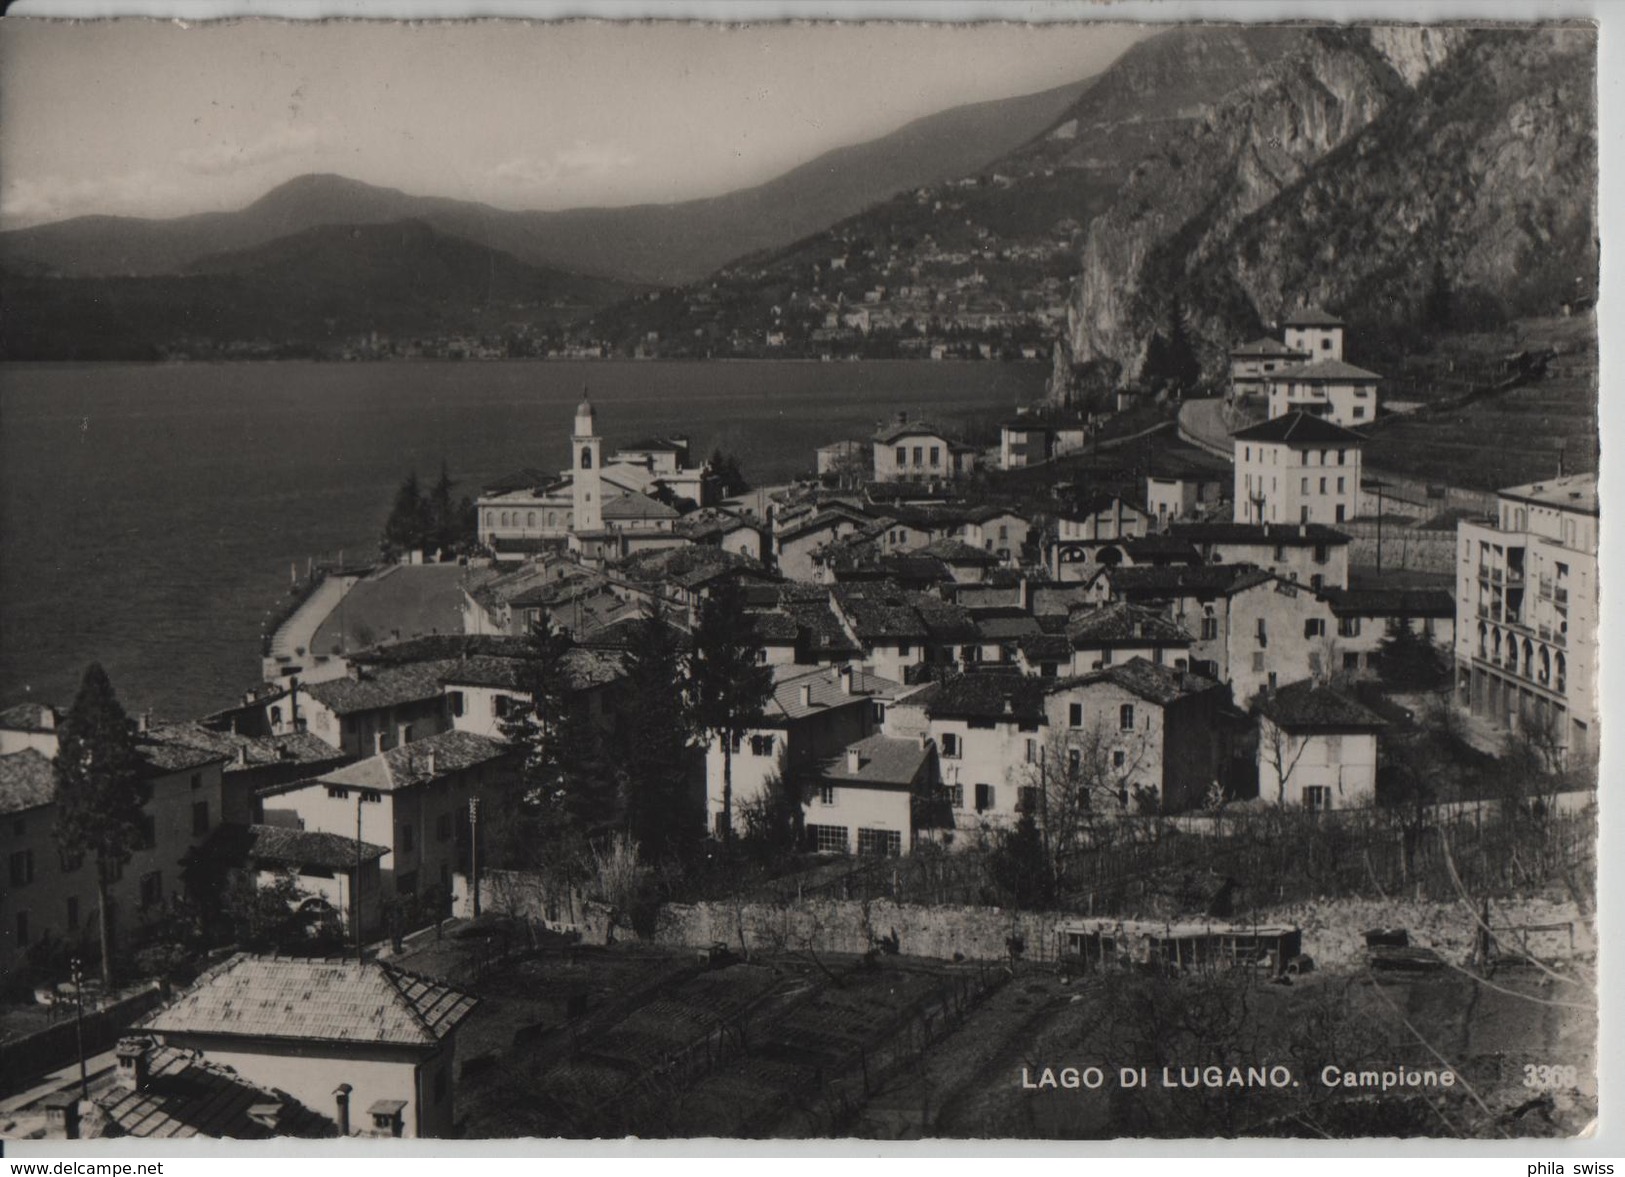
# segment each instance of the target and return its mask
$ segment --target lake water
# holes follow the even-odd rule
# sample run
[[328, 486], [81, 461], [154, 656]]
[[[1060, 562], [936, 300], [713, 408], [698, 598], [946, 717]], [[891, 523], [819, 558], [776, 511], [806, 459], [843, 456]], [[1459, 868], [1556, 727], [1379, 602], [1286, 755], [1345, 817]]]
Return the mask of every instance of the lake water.
[[462, 493], [523, 466], [563, 467], [574, 406], [589, 385], [607, 450], [652, 434], [687, 434], [697, 461], [718, 445], [737, 454], [752, 481], [765, 485], [811, 469], [816, 446], [873, 431], [876, 420], [899, 410], [950, 418], [1004, 411], [1041, 393], [1048, 367], [1038, 363], [498, 363], [143, 365], [0, 365], [0, 706], [31, 698], [68, 705], [87, 662], [104, 663], [127, 709], [183, 719], [216, 709], [257, 679], [261, 623], [289, 582], [290, 568], [314, 557], [370, 558], [397, 484], [413, 468], [428, 482], [446, 461]]

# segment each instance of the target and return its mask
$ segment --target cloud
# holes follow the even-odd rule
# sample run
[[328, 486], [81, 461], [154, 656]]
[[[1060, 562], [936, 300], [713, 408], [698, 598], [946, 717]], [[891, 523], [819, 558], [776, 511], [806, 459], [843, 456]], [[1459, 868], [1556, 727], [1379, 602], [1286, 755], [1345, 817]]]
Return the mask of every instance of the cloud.
[[12, 178], [0, 182], [0, 226], [8, 228], [57, 220], [89, 213], [124, 215], [161, 215], [186, 199], [192, 186], [173, 174], [159, 174], [147, 168], [134, 171], [75, 179], [58, 176]]
[[224, 140], [199, 148], [187, 148], [178, 153], [177, 162], [188, 171], [198, 175], [217, 176], [230, 175], [293, 157], [318, 155], [339, 144], [340, 132], [336, 120], [327, 119], [316, 122], [298, 121], [273, 129], [256, 140], [248, 142]]
[[489, 172], [489, 179], [503, 189], [532, 190], [552, 188], [576, 182], [597, 180], [625, 170], [635, 164], [637, 158], [614, 144], [593, 144], [579, 142], [543, 157], [516, 156], [496, 165]]

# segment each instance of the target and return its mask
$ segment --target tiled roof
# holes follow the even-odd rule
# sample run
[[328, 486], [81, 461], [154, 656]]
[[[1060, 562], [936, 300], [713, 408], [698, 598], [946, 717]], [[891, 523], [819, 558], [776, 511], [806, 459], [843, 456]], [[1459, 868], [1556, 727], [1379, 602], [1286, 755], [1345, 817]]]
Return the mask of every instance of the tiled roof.
[[243, 953], [200, 976], [193, 986], [141, 1023], [143, 1029], [158, 1033], [198, 1033], [319, 1042], [435, 1046], [468, 1016], [478, 999], [443, 983], [400, 970], [384, 963], [266, 957]]
[[1369, 709], [1329, 687], [1318, 685], [1310, 679], [1280, 687], [1272, 694], [1262, 695], [1258, 702], [1259, 709], [1280, 727], [1293, 730], [1314, 729], [1344, 729], [1375, 730], [1386, 726], [1386, 722]]
[[0, 712], [0, 729], [15, 731], [54, 731], [60, 724], [60, 716], [55, 708], [42, 704], [29, 702], [16, 705]]
[[820, 586], [793, 584], [780, 585], [779, 609], [794, 621], [805, 638], [809, 652], [816, 655], [835, 656], [860, 652], [837, 615], [830, 601], [829, 590]]
[[635, 490], [625, 490], [619, 495], [603, 503], [601, 510], [603, 519], [676, 519], [679, 513], [671, 507]]
[[1126, 602], [1115, 602], [1094, 609], [1073, 614], [1068, 623], [1067, 634], [1076, 648], [1099, 645], [1151, 643], [1155, 645], [1189, 645], [1193, 639], [1183, 628], [1156, 611]]
[[[577, 638], [577, 649], [623, 652], [637, 647], [643, 640], [647, 631], [645, 627], [649, 619], [641, 615], [621, 618]], [[692, 647], [692, 637], [685, 631], [665, 620], [657, 622], [674, 633], [679, 646], [686, 649]]]
[[[338, 1134], [334, 1121], [309, 1109], [285, 1093], [258, 1086], [227, 1067], [210, 1062], [197, 1053], [154, 1044], [149, 1055], [147, 1084], [138, 1090], [120, 1084], [93, 1097], [117, 1131], [107, 1134], [152, 1139], [210, 1138], [256, 1140], [278, 1137], [331, 1138]], [[276, 1106], [274, 1127], [249, 1114], [252, 1109]]]
[[971, 610], [1017, 607], [1021, 606], [1021, 593], [1019, 583], [1012, 585], [969, 584], [958, 586], [953, 590], [953, 600], [964, 608]]
[[[890, 699], [901, 689], [899, 683], [851, 666], [851, 694], [844, 689], [840, 667], [831, 666], [810, 670], [804, 666], [776, 666], [773, 698], [764, 710], [769, 726], [778, 720], [796, 720], [837, 707], [864, 703], [875, 698]], [[811, 687], [811, 703], [802, 702], [802, 687]]]
[[1340, 617], [1362, 617], [1453, 618], [1456, 612], [1454, 599], [1449, 591], [1441, 589], [1356, 589], [1344, 590], [1327, 588], [1317, 594], [1328, 602], [1334, 615]]
[[1045, 720], [1044, 701], [1046, 693], [1059, 680], [1013, 675], [985, 674], [967, 674], [940, 684], [927, 703], [928, 714], [934, 718], [992, 719], [1014, 722], [1040, 723]]
[[[499, 760], [514, 754], [514, 748], [506, 743], [470, 732], [453, 730], [439, 733], [401, 745], [323, 774], [316, 779], [319, 783], [391, 791], [430, 781], [473, 766]], [[429, 764], [432, 755], [434, 770], [431, 775]]]
[[1029, 634], [1020, 639], [1019, 648], [1029, 663], [1059, 662], [1069, 662], [1072, 654], [1071, 640], [1063, 633], [1038, 632]]
[[874, 434], [873, 440], [883, 444], [889, 444], [903, 438], [914, 436], [927, 436], [934, 437], [947, 441], [946, 434], [938, 427], [924, 420], [918, 420], [904, 423], [894, 423], [883, 427]]
[[1366, 382], [1384, 379], [1378, 374], [1337, 359], [1326, 359], [1292, 366], [1272, 374], [1269, 379], [1276, 380], [1326, 381], [1341, 380]]
[[1001, 560], [991, 552], [977, 548], [961, 540], [952, 538], [940, 538], [918, 550], [919, 554], [931, 556], [950, 564], [995, 565]]
[[781, 543], [790, 541], [815, 532], [832, 529], [842, 524], [858, 525], [860, 518], [864, 526], [871, 522], [854, 511], [826, 509], [821, 510], [777, 533], [776, 537]]
[[1268, 524], [1221, 522], [1179, 523], [1170, 525], [1170, 534], [1196, 544], [1213, 543], [1294, 546], [1342, 545], [1351, 542], [1348, 535], [1323, 524]]
[[1299, 410], [1280, 416], [1232, 434], [1233, 440], [1279, 443], [1295, 445], [1361, 445], [1365, 439], [1362, 435], [1331, 422], [1319, 416]]
[[1058, 507], [1055, 513], [1058, 517], [1070, 520], [1088, 519], [1101, 514], [1115, 513], [1116, 504], [1121, 504], [1121, 513], [1125, 520], [1135, 516], [1146, 516], [1146, 510], [1124, 495], [1105, 492], [1097, 492], [1077, 496]]
[[615, 565], [615, 572], [626, 579], [642, 584], [668, 583], [690, 588], [699, 586], [734, 573], [754, 573], [765, 577], [765, 572], [759, 562], [736, 553], [701, 545], [689, 545], [639, 553]]
[[55, 792], [54, 772], [51, 760], [35, 749], [29, 748], [18, 752], [0, 756], [0, 814], [12, 814], [49, 804], [54, 800]]
[[1184, 672], [1176, 668], [1155, 664], [1141, 656], [1082, 676], [1069, 684], [1086, 687], [1096, 683], [1107, 682], [1125, 689], [1150, 702], [1164, 706], [1188, 695], [1219, 689], [1219, 684], [1210, 679]]
[[[821, 775], [828, 780], [854, 786], [869, 785], [907, 788], [916, 780], [930, 755], [930, 750], [918, 739], [905, 739], [876, 734], [850, 744], [847, 751], [824, 762], [820, 769]], [[854, 751], [858, 754], [859, 767], [853, 772], [848, 753]]]
[[224, 771], [230, 773], [283, 764], [319, 764], [340, 762], [348, 758], [321, 739], [306, 732], [295, 732], [276, 736], [256, 737], [215, 730], [196, 723], [155, 724], [151, 733], [167, 742], [214, 754], [214, 758], [226, 760]]
[[766, 644], [781, 644], [794, 642], [800, 633], [800, 628], [794, 619], [784, 613], [767, 611], [748, 611], [746, 615], [751, 625], [751, 630], [754, 640]]
[[1088, 603], [1089, 599], [1088, 585], [1083, 584], [1063, 586], [1048, 586], [1034, 589], [1032, 593], [1032, 611], [1035, 616], [1067, 616], [1074, 606]]
[[1199, 561], [1199, 554], [1188, 540], [1164, 534], [1155, 534], [1146, 536], [1125, 538], [1121, 546], [1130, 559], [1138, 561], [1154, 559], [1159, 557], [1184, 559], [1192, 563]]
[[211, 857], [238, 863], [249, 860], [289, 867], [309, 866], [341, 871], [353, 868], [359, 856], [364, 862], [376, 860], [391, 852], [386, 847], [365, 843], [338, 834], [287, 827], [258, 824], [245, 825], [223, 824], [209, 838], [207, 850]]
[[162, 727], [135, 737], [135, 751], [154, 773], [165, 774], [185, 771], [227, 759], [230, 754], [210, 748], [200, 747], [177, 738], [168, 738], [160, 734]]
[[1241, 344], [1231, 349], [1230, 356], [1235, 357], [1257, 357], [1300, 356], [1307, 354], [1288, 347], [1279, 340], [1267, 336], [1256, 340]]
[[345, 677], [307, 685], [304, 689], [307, 695], [339, 716], [427, 700], [441, 696], [442, 688], [437, 662], [426, 662], [360, 670], [360, 678]]
[[1269, 581], [1272, 575], [1250, 563], [1225, 564], [1149, 566], [1120, 567], [1107, 570], [1103, 573], [1114, 595], [1132, 598], [1168, 598], [1182, 596], [1226, 596]]
[[975, 621], [968, 610], [958, 603], [945, 601], [925, 593], [908, 594], [908, 599], [925, 626], [929, 637], [937, 642], [963, 642], [975, 639], [979, 635]]
[[483, 494], [489, 496], [507, 493], [515, 490], [541, 488], [557, 481], [557, 474], [532, 467], [527, 467], [497, 479], [482, 488]]
[[984, 616], [977, 619], [977, 626], [980, 637], [988, 641], [1012, 640], [1040, 634], [1040, 627], [1035, 619], [1030, 615], [1022, 613], [1013, 613], [1003, 616]]
[[673, 526], [674, 533], [696, 540], [725, 535], [741, 529], [759, 530], [757, 525], [732, 513], [715, 508], [702, 508], [681, 517]]
[[1281, 326], [1323, 326], [1328, 327], [1345, 325], [1342, 320], [1326, 312], [1317, 305], [1301, 308], [1283, 316], [1281, 320]]
[[833, 591], [836, 600], [860, 639], [866, 641], [893, 639], [921, 640], [929, 636], [929, 630], [900, 588], [885, 581], [871, 584], [841, 585]]

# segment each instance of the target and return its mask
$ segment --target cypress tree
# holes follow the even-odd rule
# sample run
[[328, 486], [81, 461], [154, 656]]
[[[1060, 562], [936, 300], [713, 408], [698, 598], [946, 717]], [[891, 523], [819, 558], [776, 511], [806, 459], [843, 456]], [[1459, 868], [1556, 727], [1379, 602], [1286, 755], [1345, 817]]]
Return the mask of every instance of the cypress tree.
[[760, 648], [745, 608], [744, 594], [737, 582], [729, 581], [715, 589], [702, 607], [690, 664], [697, 724], [721, 742], [724, 770], [720, 835], [726, 844], [733, 840], [732, 761], [734, 746], [744, 733], [760, 723], [765, 705], [773, 694], [772, 669], [760, 660]]

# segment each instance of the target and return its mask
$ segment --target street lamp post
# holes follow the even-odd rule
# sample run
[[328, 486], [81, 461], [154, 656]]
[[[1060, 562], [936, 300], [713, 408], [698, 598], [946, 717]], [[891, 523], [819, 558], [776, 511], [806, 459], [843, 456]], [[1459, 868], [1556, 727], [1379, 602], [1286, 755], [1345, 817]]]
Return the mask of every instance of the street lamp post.
[[83, 997], [84, 975], [82, 961], [77, 954], [70, 959], [70, 975], [74, 988], [76, 1007], [76, 1041], [80, 1073], [80, 1096], [82, 1100], [88, 1100], [88, 1077], [83, 1035]]

